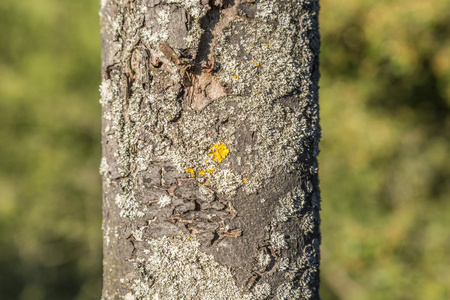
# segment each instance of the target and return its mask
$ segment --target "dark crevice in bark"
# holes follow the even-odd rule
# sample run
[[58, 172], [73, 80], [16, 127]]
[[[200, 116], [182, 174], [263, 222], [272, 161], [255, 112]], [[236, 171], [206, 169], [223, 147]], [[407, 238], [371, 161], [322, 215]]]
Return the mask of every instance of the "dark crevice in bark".
[[200, 211], [201, 209], [201, 205], [195, 200], [194, 199], [195, 206], [194, 211]]
[[211, 52], [211, 47], [212, 41], [214, 37], [212, 32], [217, 24], [220, 20], [220, 6], [215, 4], [215, 0], [210, 0], [209, 4], [211, 8], [200, 20], [201, 27], [204, 31], [200, 39], [198, 47], [197, 55], [195, 59], [195, 66], [193, 71], [197, 74], [201, 73], [201, 68], [204, 68], [208, 66], [209, 60], [208, 56]]
[[214, 232], [214, 237], [211, 241], [211, 245], [214, 245], [218, 240], [219, 242], [220, 236], [217, 232]]

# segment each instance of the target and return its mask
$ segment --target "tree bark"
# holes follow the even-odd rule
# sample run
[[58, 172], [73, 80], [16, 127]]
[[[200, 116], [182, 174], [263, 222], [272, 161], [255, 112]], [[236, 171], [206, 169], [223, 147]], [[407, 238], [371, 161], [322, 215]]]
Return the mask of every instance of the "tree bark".
[[318, 111], [318, 57], [320, 43], [318, 29], [318, 0], [102, 0], [100, 12], [103, 44], [102, 83], [100, 87], [103, 119], [103, 156], [100, 169], [103, 179], [104, 276], [103, 299], [319, 299], [320, 192], [318, 185], [317, 157], [320, 134]]

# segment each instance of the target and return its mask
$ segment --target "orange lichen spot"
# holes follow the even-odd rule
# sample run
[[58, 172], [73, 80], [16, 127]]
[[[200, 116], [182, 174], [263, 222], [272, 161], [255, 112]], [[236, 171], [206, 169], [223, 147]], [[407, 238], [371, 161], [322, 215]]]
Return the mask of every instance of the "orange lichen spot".
[[186, 168], [185, 171], [187, 173], [189, 173], [193, 176], [191, 177], [195, 177], [195, 170], [194, 172], [193, 168]]
[[234, 79], [237, 79], [238, 77], [235, 73], [233, 76]]
[[255, 61], [254, 61], [252, 62], [257, 66], [261, 65], [257, 62]]
[[205, 171], [201, 170], [199, 171], [199, 175], [204, 175], [205, 173]]
[[244, 182], [248, 182], [248, 178], [244, 178], [243, 180]]
[[190, 239], [191, 243], [193, 240], [191, 237]]
[[229, 153], [229, 150], [226, 145], [222, 142], [221, 142], [213, 145], [214, 147], [213, 153], [208, 154], [211, 155], [213, 160], [219, 163], [221, 163]]

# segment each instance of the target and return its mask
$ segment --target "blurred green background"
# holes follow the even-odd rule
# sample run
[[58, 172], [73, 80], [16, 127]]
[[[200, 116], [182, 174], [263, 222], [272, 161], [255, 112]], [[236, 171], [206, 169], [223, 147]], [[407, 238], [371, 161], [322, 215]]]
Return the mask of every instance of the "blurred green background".
[[101, 126], [101, 110], [98, 100], [98, 88], [101, 76], [100, 64], [99, 1], [85, 0], [0, 0], [0, 206], [0, 299], [40, 300], [53, 299], [100, 299], [102, 246], [101, 223], [101, 182], [98, 171], [101, 154], [100, 136]]
[[[319, 157], [322, 195], [322, 296], [323, 300], [396, 299], [450, 299], [450, 138], [449, 106], [450, 97], [450, 0], [423, 1], [321, 0], [321, 23], [322, 47], [320, 100], [323, 135]], [[45, 299], [101, 299], [101, 190], [98, 169], [101, 155], [100, 138], [100, 110], [98, 90], [100, 76], [99, 0], [0, 0], [0, 299], [40, 300]]]

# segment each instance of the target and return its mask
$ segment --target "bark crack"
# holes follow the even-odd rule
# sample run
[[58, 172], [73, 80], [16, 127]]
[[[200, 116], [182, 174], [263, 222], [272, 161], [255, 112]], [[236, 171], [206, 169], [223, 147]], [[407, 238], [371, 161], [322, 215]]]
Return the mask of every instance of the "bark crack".
[[154, 50], [152, 54], [152, 65], [157, 68], [162, 67], [170, 73], [174, 74], [175, 70], [168, 64], [164, 64], [164, 60], [173, 64], [178, 67], [178, 71], [182, 80], [183, 91], [181, 95], [184, 99], [184, 108], [189, 110], [200, 111], [213, 101], [227, 95], [230, 91], [227, 85], [221, 84], [215, 74], [221, 67], [215, 60], [214, 51], [218, 37], [225, 27], [232, 21], [239, 18], [238, 7], [241, 4], [241, 0], [210, 0], [208, 4], [210, 8], [208, 11], [199, 21], [201, 27], [204, 31], [200, 38], [197, 49], [190, 48], [175, 50], [167, 43], [162, 43], [159, 49], [164, 56], [160, 59]]

